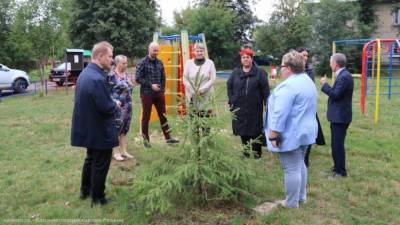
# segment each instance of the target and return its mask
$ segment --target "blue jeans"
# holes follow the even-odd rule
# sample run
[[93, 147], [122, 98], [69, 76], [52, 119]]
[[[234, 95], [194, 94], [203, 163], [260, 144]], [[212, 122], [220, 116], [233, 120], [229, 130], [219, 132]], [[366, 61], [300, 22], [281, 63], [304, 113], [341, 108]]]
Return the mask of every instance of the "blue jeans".
[[279, 157], [284, 171], [284, 175], [286, 202], [287, 207], [295, 207], [295, 208], [299, 206], [299, 202], [306, 201], [306, 196], [307, 174], [307, 169], [304, 162], [305, 153], [306, 153], [307, 146], [300, 146], [299, 148], [292, 151], [284, 152], [279, 153]]

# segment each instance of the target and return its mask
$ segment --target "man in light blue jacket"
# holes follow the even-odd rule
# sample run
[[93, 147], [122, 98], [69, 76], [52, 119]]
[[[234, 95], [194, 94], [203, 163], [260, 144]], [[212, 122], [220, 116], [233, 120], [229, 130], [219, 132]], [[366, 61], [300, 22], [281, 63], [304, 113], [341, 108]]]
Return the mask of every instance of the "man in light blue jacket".
[[315, 84], [307, 75], [304, 71], [304, 63], [303, 56], [297, 52], [293, 51], [284, 55], [282, 59], [281, 71], [283, 76], [287, 79], [276, 87], [269, 98], [268, 105], [267, 119], [264, 127], [267, 140], [268, 150], [278, 153], [285, 175], [285, 189], [286, 199], [278, 202], [285, 206], [297, 208], [300, 202], [306, 202], [307, 169], [304, 162], [305, 153], [308, 145], [315, 143], [318, 130], [316, 118], [317, 100], [317, 90]]

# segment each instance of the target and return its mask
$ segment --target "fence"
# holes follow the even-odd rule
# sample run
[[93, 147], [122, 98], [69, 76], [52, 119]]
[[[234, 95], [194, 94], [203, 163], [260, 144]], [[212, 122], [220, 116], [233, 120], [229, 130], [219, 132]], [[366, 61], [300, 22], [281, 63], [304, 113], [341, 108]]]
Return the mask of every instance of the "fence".
[[24, 93], [17, 93], [16, 94], [14, 90], [6, 90], [0, 91], [0, 103], [2, 100], [2, 98], [7, 98], [21, 96], [35, 95], [41, 92], [45, 95], [49, 95], [52, 91], [65, 91], [66, 94], [72, 93], [73, 89], [71, 86], [72, 84], [61, 86], [59, 86], [55, 83], [48, 80], [44, 80], [43, 83], [39, 80], [32, 80]]

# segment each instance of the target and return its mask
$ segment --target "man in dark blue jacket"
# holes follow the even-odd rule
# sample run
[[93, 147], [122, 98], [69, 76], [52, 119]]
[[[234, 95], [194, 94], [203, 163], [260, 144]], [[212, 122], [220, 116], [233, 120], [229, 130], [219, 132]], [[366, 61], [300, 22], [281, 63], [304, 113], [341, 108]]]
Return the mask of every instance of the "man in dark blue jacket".
[[332, 169], [333, 177], [343, 177], [347, 176], [347, 173], [345, 165], [345, 150], [344, 143], [347, 129], [352, 119], [352, 99], [354, 84], [352, 76], [349, 71], [345, 68], [346, 64], [346, 56], [341, 53], [336, 53], [331, 56], [330, 62], [330, 66], [335, 74], [336, 79], [332, 87], [328, 85], [326, 76], [321, 78], [322, 91], [329, 96], [328, 101], [328, 105], [327, 116], [328, 120], [331, 124], [331, 142], [332, 154], [334, 165]]
[[109, 85], [106, 78], [107, 74], [104, 70], [110, 70], [113, 60], [113, 46], [107, 42], [101, 42], [94, 45], [92, 52], [92, 61], [81, 73], [77, 81], [76, 87], [74, 108], [72, 120], [71, 139], [72, 146], [87, 148], [87, 155], [84, 162], [82, 173], [80, 196], [81, 199], [85, 199], [91, 195], [92, 199], [92, 204], [107, 204], [107, 200], [104, 193], [105, 187], [105, 183], [111, 160], [113, 147], [119, 146], [118, 135], [114, 115], [120, 107], [120, 102], [116, 102], [112, 100]]

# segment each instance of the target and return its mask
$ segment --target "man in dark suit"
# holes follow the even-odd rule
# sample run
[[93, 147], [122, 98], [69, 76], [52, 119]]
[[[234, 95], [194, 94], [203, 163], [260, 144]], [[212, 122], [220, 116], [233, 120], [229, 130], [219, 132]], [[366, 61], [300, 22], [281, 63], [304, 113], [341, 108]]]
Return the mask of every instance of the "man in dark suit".
[[331, 56], [330, 62], [330, 66], [336, 78], [332, 88], [327, 82], [326, 76], [321, 78], [322, 91], [329, 96], [328, 101], [328, 105], [327, 116], [328, 120], [331, 124], [331, 142], [332, 154], [334, 165], [332, 169], [333, 177], [346, 177], [347, 173], [345, 165], [345, 149], [344, 145], [347, 129], [352, 119], [352, 99], [354, 84], [352, 76], [349, 71], [345, 68], [346, 64], [346, 56], [341, 53], [336, 53]]
[[92, 199], [92, 205], [97, 204], [103, 205], [109, 203], [105, 196], [105, 183], [111, 161], [112, 149], [119, 145], [118, 136], [114, 115], [119, 109], [121, 103], [117, 101], [113, 101], [111, 97], [110, 88], [106, 78], [108, 74], [104, 71], [110, 69], [113, 61], [113, 46], [107, 42], [101, 42], [94, 45], [92, 52], [92, 61], [81, 73], [77, 81], [75, 93], [75, 100], [72, 120], [71, 139], [72, 146], [87, 148], [87, 155], [84, 162], [81, 181], [80, 198], [85, 199], [91, 195]]

